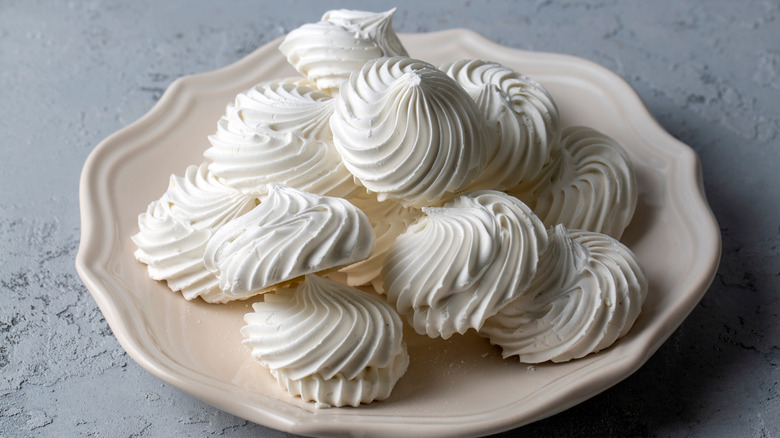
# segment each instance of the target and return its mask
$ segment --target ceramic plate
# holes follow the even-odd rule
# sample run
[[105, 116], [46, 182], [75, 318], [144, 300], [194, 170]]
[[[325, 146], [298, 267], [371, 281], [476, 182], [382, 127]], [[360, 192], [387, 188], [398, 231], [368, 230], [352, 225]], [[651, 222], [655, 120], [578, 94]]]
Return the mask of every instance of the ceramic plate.
[[130, 236], [137, 232], [137, 215], [165, 191], [170, 173], [182, 174], [188, 165], [203, 162], [202, 153], [209, 145], [206, 137], [215, 132], [217, 121], [235, 95], [260, 81], [296, 74], [277, 50], [279, 40], [266, 45], [244, 59], [221, 70], [177, 79], [148, 114], [100, 143], [86, 161], [80, 182], [81, 242], [75, 265], [124, 350], [139, 364], [158, 377], [220, 409], [268, 427], [299, 434], [324, 435], [481, 435], [509, 429], [558, 413], [609, 388], [636, 371], [674, 331], [702, 297], [715, 274], [720, 252], [720, 232], [703, 195], [699, 162], [694, 152], [664, 131], [651, 116], [633, 89], [614, 73], [585, 60], [567, 56], [520, 51], [499, 46], [470, 31], [452, 30], [443, 32], [400, 36], [412, 56], [436, 64], [460, 58], [491, 59], [537, 79], [551, 92], [559, 107], [563, 125], [584, 124], [605, 132], [623, 144], [635, 166], [640, 191], [636, 216], [622, 239], [635, 252], [649, 276], [650, 289], [643, 312], [629, 334], [604, 352], [563, 364], [523, 365], [512, 359], [502, 360], [499, 350], [473, 334], [435, 341], [406, 330], [406, 340], [411, 358], [410, 367], [388, 400], [355, 408], [318, 409], [282, 391], [267, 371], [252, 361], [238, 333], [250, 304], [209, 305], [201, 301], [189, 302], [148, 277], [144, 266], [135, 260]]

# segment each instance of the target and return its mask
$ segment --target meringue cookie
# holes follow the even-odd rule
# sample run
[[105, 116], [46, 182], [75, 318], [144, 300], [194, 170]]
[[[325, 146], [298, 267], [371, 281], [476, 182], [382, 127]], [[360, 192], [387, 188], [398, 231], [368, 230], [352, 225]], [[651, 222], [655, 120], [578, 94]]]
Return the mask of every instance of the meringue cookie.
[[382, 56], [408, 56], [407, 51], [398, 38], [392, 27], [392, 20], [396, 11], [396, 7], [387, 11], [378, 13], [354, 10], [341, 9], [337, 10], [330, 10], [323, 15], [322, 20], [335, 24], [353, 33], [357, 38], [373, 40], [382, 50]]
[[377, 193], [379, 200], [393, 199], [407, 206], [424, 206], [440, 203], [466, 187], [485, 168], [487, 136], [484, 119], [473, 101], [454, 80], [426, 62], [402, 57], [372, 60], [342, 84], [330, 123], [335, 145], [347, 168], [369, 190]]
[[407, 56], [407, 52], [398, 39], [392, 28], [392, 19], [396, 9], [381, 13], [374, 13], [358, 11], [329, 11], [324, 14], [321, 21], [317, 23], [306, 24], [288, 33], [280, 45], [280, 51], [295, 68], [319, 89], [332, 94], [336, 92], [343, 81], [347, 79], [352, 72], [360, 69], [366, 61], [385, 56]]
[[260, 192], [242, 191], [230, 186], [210, 171], [207, 163], [202, 163], [198, 166], [192, 165], [186, 169], [184, 177], [180, 177], [176, 175], [171, 176], [168, 189], [164, 197], [171, 205], [171, 212], [179, 218], [186, 221], [198, 229], [207, 229], [213, 232], [229, 221], [249, 211], [259, 204]]
[[371, 256], [367, 259], [341, 269], [340, 272], [347, 274], [346, 283], [352, 286], [359, 286], [371, 284], [377, 292], [383, 293], [384, 291], [380, 275], [385, 257], [398, 236], [403, 232], [422, 215], [422, 211], [417, 208], [403, 206], [390, 200], [379, 202], [374, 195], [369, 194], [349, 199], [350, 201], [364, 212], [367, 216], [376, 236], [376, 246]]
[[[321, 105], [322, 101], [295, 102], [292, 98], [282, 97], [287, 102], [294, 102], [288, 106], [307, 109], [312, 111], [283, 111], [284, 104], [279, 105], [278, 122], [269, 124], [261, 122], [262, 117], [272, 118], [274, 113], [270, 102], [259, 103], [259, 96], [267, 97], [271, 93], [263, 94], [256, 87], [254, 91], [238, 97], [237, 101], [254, 111], [250, 114], [248, 109], [229, 106], [225, 115], [219, 120], [217, 133], [208, 138], [212, 146], [204, 152], [204, 156], [214, 162], [209, 165], [210, 171], [224, 180], [227, 184], [242, 190], [266, 191], [269, 184], [281, 184], [318, 194], [342, 197], [355, 193], [359, 187], [343, 163], [341, 157], [330, 142], [330, 129], [325, 125], [326, 134], [322, 133], [324, 127], [316, 125], [316, 119], [307, 125], [302, 119], [307, 113], [315, 118], [328, 117], [333, 106]], [[290, 125], [301, 127], [301, 132], [292, 129]], [[244, 118], [249, 118], [255, 125], [248, 124]], [[278, 87], [275, 91], [285, 90], [287, 87]], [[257, 99], [250, 102], [250, 96]], [[309, 135], [303, 137], [300, 132]]]
[[224, 299], [215, 276], [208, 271], [203, 263], [203, 254], [208, 240], [213, 232], [229, 221], [247, 212], [258, 204], [253, 193], [243, 193], [224, 184], [216, 177], [209, 173], [205, 163], [198, 166], [188, 166], [184, 178], [172, 174], [167, 192], [158, 200], [151, 203], [145, 212], [138, 217], [139, 233], [131, 237], [138, 248], [134, 254], [136, 259], [146, 264], [150, 277], [156, 280], [165, 280], [172, 290], [181, 292], [186, 299], [191, 300], [199, 296], [208, 302], [220, 302]]
[[375, 238], [367, 217], [351, 203], [343, 199], [316, 195], [285, 186], [272, 185], [267, 196], [259, 206], [242, 216], [226, 224], [216, 232], [207, 244], [203, 258], [206, 268], [217, 276], [220, 287], [225, 295], [233, 299], [241, 299], [267, 292], [270, 287], [306, 274], [355, 263], [368, 257], [374, 249]]
[[330, 141], [332, 137], [329, 126], [329, 119], [333, 111], [333, 98], [302, 83], [300, 78], [286, 78], [261, 83], [248, 90], [237, 95], [234, 102], [235, 111], [229, 106], [226, 113], [238, 118], [251, 128], [265, 130], [278, 133], [294, 132], [303, 137], [317, 139], [323, 141]]
[[591, 128], [580, 126], [573, 126], [562, 130], [561, 146], [535, 180], [530, 182], [526, 188], [511, 192], [529, 204], [548, 227], [561, 224], [571, 229], [582, 229], [607, 234], [619, 240], [632, 218], [637, 204], [637, 183], [629, 158], [618, 143], [611, 138]]
[[503, 348], [503, 357], [518, 355], [520, 362], [535, 363], [547, 361], [562, 362], [581, 357], [604, 349], [626, 334], [638, 317], [647, 294], [648, 283], [646, 277], [632, 252], [618, 241], [604, 234], [577, 230], [567, 230], [562, 224], [550, 229], [550, 245], [540, 262], [537, 274], [526, 293], [487, 320], [480, 333]]
[[139, 215], [138, 222], [140, 231], [131, 238], [138, 248], [134, 253], [135, 259], [147, 265], [148, 274], [153, 280], [166, 281], [169, 288], [174, 291], [180, 291], [188, 301], [201, 296], [205, 298], [221, 294], [217, 280], [203, 265], [202, 256], [211, 233], [207, 230], [198, 230], [173, 215], [170, 210], [170, 204], [162, 199], [149, 204], [146, 212]]
[[378, 297], [337, 282], [313, 275], [306, 275], [304, 282], [295, 289], [281, 289], [275, 294], [264, 294], [265, 302], [253, 303], [254, 312], [244, 315], [246, 324], [241, 331], [245, 338], [244, 344], [252, 348], [251, 356], [270, 370], [279, 383], [294, 395], [307, 400], [334, 406], [353, 406], [387, 398], [398, 380], [406, 371], [409, 359], [403, 339], [401, 320], [391, 306]]
[[422, 209], [425, 215], [398, 238], [386, 258], [382, 274], [387, 298], [420, 334], [448, 339], [453, 333], [465, 333], [469, 328], [480, 329], [487, 318], [493, 315], [523, 292], [535, 275], [540, 254], [546, 250], [548, 237], [542, 223], [524, 203], [502, 192], [485, 190], [462, 195], [443, 207]]
[[489, 145], [488, 164], [482, 175], [472, 184], [471, 188], [490, 188], [502, 191], [533, 178], [539, 172], [558, 142], [560, 126], [558, 110], [552, 97], [542, 85], [528, 77], [496, 63], [480, 60], [460, 60], [442, 65], [440, 69], [457, 81], [471, 96], [486, 118], [494, 141]]

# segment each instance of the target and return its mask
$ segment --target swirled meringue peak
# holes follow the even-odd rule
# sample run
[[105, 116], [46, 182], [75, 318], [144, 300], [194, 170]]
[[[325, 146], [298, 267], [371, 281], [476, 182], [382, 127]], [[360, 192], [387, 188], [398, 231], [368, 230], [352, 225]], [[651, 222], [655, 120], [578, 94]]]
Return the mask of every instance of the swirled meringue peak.
[[548, 227], [561, 224], [571, 229], [581, 229], [608, 234], [618, 240], [632, 219], [637, 201], [637, 182], [629, 158], [617, 142], [604, 134], [591, 128], [580, 126], [573, 126], [562, 130], [561, 146], [536, 179], [523, 190], [513, 193], [530, 205]]
[[[246, 91], [238, 94], [235, 99], [235, 116], [242, 120], [248, 127], [280, 133], [293, 132], [305, 137], [328, 141], [332, 138], [329, 126], [329, 119], [333, 111], [333, 99], [329, 95], [302, 84], [298, 78], [286, 78], [261, 83]], [[228, 108], [227, 114], [233, 114], [232, 108]]]
[[[248, 125], [242, 116], [242, 109], [231, 106], [219, 121], [216, 134], [209, 137], [211, 147], [204, 152], [204, 156], [213, 161], [209, 166], [210, 171], [224, 180], [227, 184], [242, 190], [266, 191], [269, 184], [281, 184], [297, 188], [308, 192], [331, 196], [348, 196], [360, 189], [343, 163], [341, 157], [325, 134], [315, 135], [314, 125], [308, 125], [311, 130], [304, 132], [312, 135], [305, 136], [283, 125], [291, 119], [275, 124]], [[247, 104], [248, 98], [239, 98], [243, 104]], [[268, 126], [274, 127], [282, 132], [271, 130]], [[252, 113], [259, 118], [259, 113]], [[270, 118], [272, 114], [264, 114]], [[284, 119], [284, 114], [279, 117]]]
[[135, 258], [146, 265], [149, 276], [154, 280], [166, 281], [169, 288], [174, 291], [180, 291], [186, 299], [191, 300], [201, 296], [205, 298], [221, 294], [216, 277], [207, 270], [203, 264], [202, 256], [207, 242], [212, 234], [207, 230], [199, 230], [172, 215], [169, 202], [158, 200], [149, 204], [147, 211], [139, 215], [138, 222], [140, 231], [131, 238], [138, 248], [134, 253]]
[[327, 21], [337, 25], [353, 33], [356, 37], [364, 39], [369, 39], [375, 42], [377, 46], [381, 48], [384, 56], [406, 56], [408, 55], [406, 50], [398, 38], [392, 27], [392, 20], [396, 11], [396, 7], [387, 11], [378, 13], [364, 11], [341, 9], [328, 11], [322, 16], [322, 21]]
[[279, 383], [295, 396], [300, 396], [305, 400], [333, 406], [353, 406], [387, 398], [398, 380], [406, 371], [409, 359], [403, 339], [401, 320], [393, 308], [379, 297], [313, 274], [305, 276], [305, 281], [295, 289], [280, 288], [277, 293], [264, 295], [264, 302], [253, 303], [254, 312], [244, 315], [246, 324], [241, 331], [245, 338], [244, 344], [252, 348], [251, 355], [270, 370]]
[[502, 192], [487, 190], [461, 195], [443, 207], [423, 208], [424, 216], [398, 237], [386, 258], [382, 275], [387, 298], [420, 334], [448, 339], [453, 333], [465, 333], [469, 328], [480, 329], [486, 319], [523, 293], [535, 275], [540, 254], [546, 250], [548, 236], [541, 222], [524, 203]]
[[380, 203], [373, 194], [368, 194], [349, 199], [350, 201], [363, 211], [368, 217], [376, 236], [376, 246], [371, 256], [367, 259], [341, 269], [347, 276], [347, 285], [358, 286], [371, 284], [377, 292], [383, 293], [382, 281], [379, 277], [383, 266], [385, 257], [396, 238], [422, 215], [422, 210], [412, 207], [405, 207], [395, 202], [388, 200]]
[[266, 292], [273, 286], [307, 274], [355, 263], [368, 257], [374, 249], [375, 238], [367, 217], [356, 207], [344, 199], [317, 195], [280, 185], [270, 185], [268, 195], [258, 207], [220, 228], [208, 242], [203, 258], [206, 267], [219, 278], [219, 285], [225, 295], [234, 299], [241, 299]]
[[134, 254], [136, 259], [146, 264], [150, 277], [156, 280], [165, 280], [170, 289], [181, 292], [186, 299], [191, 300], [199, 296], [208, 302], [223, 302], [224, 298], [215, 276], [206, 269], [203, 263], [203, 256], [207, 242], [213, 232], [229, 221], [247, 212], [257, 205], [255, 196], [251, 193], [243, 193], [226, 185], [208, 171], [205, 163], [198, 166], [192, 165], [187, 168], [184, 177], [171, 175], [168, 189], [160, 199], [151, 203], [145, 213], [141, 213], [138, 218], [139, 232], [131, 237], [138, 248]]
[[626, 334], [637, 319], [647, 294], [647, 280], [633, 253], [618, 241], [604, 234], [577, 230], [567, 230], [562, 224], [550, 229], [550, 246], [540, 261], [538, 271], [527, 292], [501, 310], [498, 314], [488, 319], [480, 333], [502, 348], [504, 357], [517, 355], [521, 362], [536, 363], [547, 361], [562, 362], [581, 357], [604, 349]]
[[487, 157], [485, 150], [488, 140], [484, 118], [470, 97], [453, 79], [426, 62], [402, 57], [392, 57], [371, 61], [342, 84], [330, 122], [335, 144], [346, 166], [365, 187], [378, 194], [379, 200], [394, 199], [406, 206], [425, 206], [441, 203], [463, 189], [484, 170]]
[[457, 81], [471, 96], [487, 120], [487, 125], [494, 140], [489, 146], [487, 167], [480, 177], [472, 184], [471, 188], [488, 188], [502, 190], [513, 187], [523, 181], [530, 180], [539, 172], [558, 142], [560, 126], [558, 110], [553, 98], [542, 85], [530, 78], [500, 64], [481, 60], [459, 60], [442, 65], [440, 69]]
[[326, 12], [320, 22], [306, 24], [288, 33], [280, 46], [280, 51], [295, 68], [318, 88], [329, 93], [335, 93], [342, 82], [348, 78], [351, 73], [361, 68], [366, 61], [385, 56], [407, 56], [407, 52], [398, 39], [392, 28], [392, 19], [396, 9], [381, 13], [375, 13], [358, 11], [338, 10]]
[[184, 177], [180, 177], [176, 175], [171, 176], [168, 189], [164, 197], [171, 205], [171, 210], [175, 216], [186, 221], [198, 229], [206, 229], [213, 232], [229, 221], [253, 209], [258, 203], [260, 192], [242, 191], [230, 186], [210, 171], [207, 163], [203, 163], [198, 166], [192, 165], [186, 169]]

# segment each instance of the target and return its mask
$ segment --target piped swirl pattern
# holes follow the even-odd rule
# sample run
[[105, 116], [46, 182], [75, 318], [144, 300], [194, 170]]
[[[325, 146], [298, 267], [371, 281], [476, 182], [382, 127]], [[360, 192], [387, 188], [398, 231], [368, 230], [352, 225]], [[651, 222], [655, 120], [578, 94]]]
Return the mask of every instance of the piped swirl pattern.
[[530, 204], [547, 227], [561, 224], [571, 229], [582, 229], [606, 234], [618, 239], [632, 219], [636, 206], [638, 193], [636, 179], [629, 159], [620, 145], [608, 136], [591, 128], [580, 126], [573, 126], [563, 130], [560, 148], [534, 181], [516, 195]]
[[409, 360], [403, 340], [401, 320], [392, 307], [381, 298], [334, 281], [314, 275], [306, 275], [304, 282], [295, 289], [282, 289], [276, 294], [265, 294], [265, 302], [254, 303], [252, 312], [245, 316], [246, 325], [241, 330], [245, 338], [244, 343], [252, 349], [252, 356], [271, 371], [282, 386], [305, 399], [335, 406], [356, 405], [387, 398], [396, 381], [405, 373]]
[[[290, 93], [283, 95], [277, 93], [272, 96], [291, 103], [281, 107], [287, 108], [299, 106], [313, 110], [310, 115], [320, 118], [320, 122], [308, 124], [297, 118], [304, 117], [307, 111], [280, 111], [275, 117], [270, 108], [264, 108], [270, 113], [262, 113], [258, 110], [259, 104], [247, 108], [229, 106], [225, 115], [219, 120], [216, 134], [208, 137], [212, 146], [204, 152], [204, 156], [213, 161], [209, 166], [210, 171], [220, 177], [228, 184], [239, 189], [265, 192], [269, 184], [281, 184], [318, 194], [342, 197], [351, 195], [358, 190], [353, 177], [343, 164], [341, 157], [332, 145], [327, 124], [323, 125], [323, 117], [327, 119], [332, 111], [332, 100], [322, 101], [303, 99], [303, 103], [293, 101]], [[254, 92], [246, 95], [268, 97], [268, 94], [259, 93], [257, 86]], [[238, 99], [243, 105], [249, 105], [247, 97]], [[299, 132], [291, 126], [299, 126], [303, 130]]]
[[548, 91], [535, 80], [497, 63], [480, 60], [459, 60], [442, 65], [440, 69], [456, 80], [472, 97], [485, 117], [493, 139], [490, 149], [487, 168], [473, 184], [471, 188], [488, 188], [502, 190], [513, 187], [536, 176], [558, 143], [560, 127], [558, 109]]
[[349, 171], [369, 190], [377, 193], [379, 200], [393, 199], [407, 206], [425, 206], [440, 203], [463, 189], [482, 172], [486, 164], [487, 132], [484, 119], [473, 101], [453, 79], [426, 62], [403, 57], [384, 58], [369, 62], [342, 85], [330, 123], [334, 138], [334, 143]]
[[[332, 138], [328, 124], [331, 115], [333, 111], [333, 99], [328, 95], [309, 86], [301, 84], [298, 78], [284, 78], [284, 79], [269, 81], [258, 84], [246, 91], [238, 94], [235, 99], [235, 117], [239, 118], [249, 127], [256, 129], [265, 129], [278, 133], [294, 132], [304, 137], [326, 141]], [[227, 113], [232, 114], [233, 108], [228, 105]]]
[[299, 73], [306, 77], [321, 90], [331, 94], [336, 93], [342, 82], [348, 78], [351, 73], [360, 69], [367, 61], [384, 56], [407, 56], [407, 52], [398, 39], [391, 25], [395, 9], [382, 13], [374, 13], [358, 11], [331, 11], [326, 13], [319, 22], [306, 24], [288, 33], [280, 46], [280, 50]]
[[487, 318], [493, 315], [523, 292], [535, 275], [540, 254], [547, 249], [547, 234], [541, 222], [525, 204], [503, 192], [485, 190], [463, 195], [443, 207], [423, 209], [424, 216], [398, 237], [386, 259], [382, 274], [387, 298], [420, 334], [448, 339], [454, 333], [464, 333], [471, 328], [479, 330]]
[[165, 280], [173, 291], [181, 291], [186, 299], [190, 300], [200, 296], [208, 302], [220, 302], [224, 300], [216, 279], [204, 266], [203, 259], [206, 243], [213, 233], [224, 224], [254, 208], [258, 204], [254, 194], [241, 192], [224, 184], [221, 180], [210, 173], [205, 163], [198, 166], [192, 165], [186, 169], [184, 177], [174, 175], [170, 177], [168, 189], [159, 200], [152, 202], [145, 213], [140, 214], [138, 218], [139, 232], [131, 237], [138, 248], [133, 255], [140, 261], [146, 264], [150, 277], [156, 280]]
[[638, 317], [647, 294], [648, 283], [645, 275], [632, 252], [618, 241], [604, 234], [578, 230], [567, 230], [562, 224], [550, 229], [550, 246], [540, 262], [538, 271], [528, 291], [487, 321], [480, 332], [502, 348], [504, 357], [517, 355], [522, 362], [535, 363], [547, 361], [562, 362], [581, 357], [604, 349], [626, 334]]
[[368, 257], [374, 249], [375, 238], [367, 217], [351, 203], [343, 199], [311, 194], [290, 187], [273, 185], [264, 201], [253, 210], [225, 225], [217, 231], [207, 244], [204, 255], [205, 267], [216, 275], [223, 293], [235, 299], [240, 299], [267, 292], [268, 288], [306, 274], [355, 263]]

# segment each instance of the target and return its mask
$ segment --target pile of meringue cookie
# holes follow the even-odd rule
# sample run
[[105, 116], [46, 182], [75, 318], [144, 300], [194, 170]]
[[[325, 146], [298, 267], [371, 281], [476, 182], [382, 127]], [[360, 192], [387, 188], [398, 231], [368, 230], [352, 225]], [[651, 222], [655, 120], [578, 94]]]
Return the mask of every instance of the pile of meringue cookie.
[[557, 107], [549, 93], [531, 78], [490, 61], [458, 60], [437, 67], [409, 56], [391, 27], [394, 10], [382, 13], [336, 10], [325, 13], [320, 22], [305, 25], [287, 34], [279, 49], [302, 76], [263, 82], [236, 96], [210, 137], [204, 163], [188, 167], [183, 176], [171, 175], [168, 190], [139, 215], [135, 257], [147, 265], [150, 278], [164, 281], [189, 300], [199, 297], [212, 304], [255, 298], [242, 333], [253, 357], [289, 392], [321, 406], [353, 406], [387, 398], [409, 364], [399, 313], [417, 333], [445, 339], [472, 329], [502, 349], [504, 357], [517, 356], [524, 363], [571, 361], [607, 347], [629, 330], [640, 313], [647, 291], [647, 280], [633, 253], [618, 240], [633, 216], [637, 198], [636, 181], [628, 158], [616, 141], [592, 129], [578, 126], [560, 129]]

